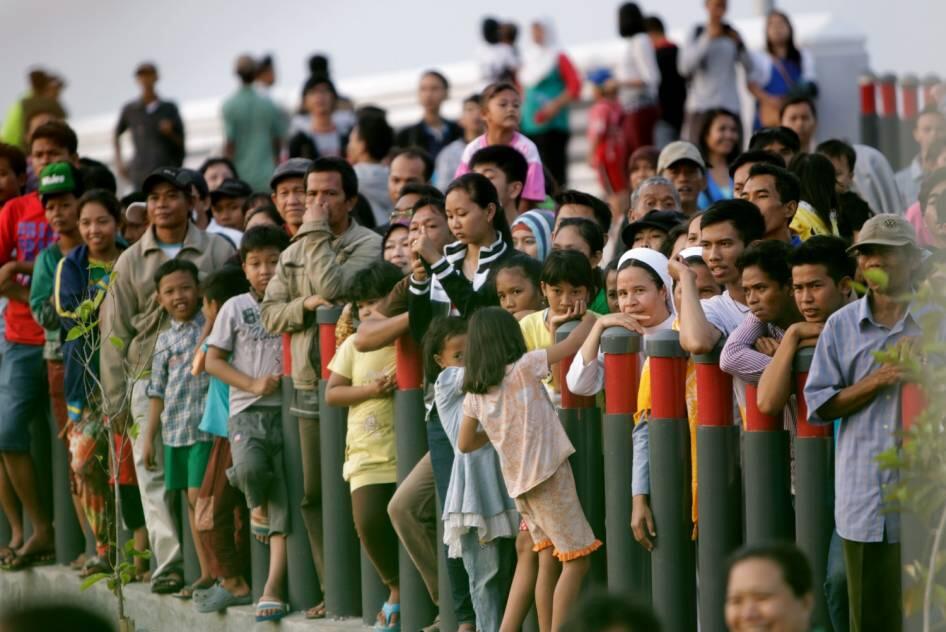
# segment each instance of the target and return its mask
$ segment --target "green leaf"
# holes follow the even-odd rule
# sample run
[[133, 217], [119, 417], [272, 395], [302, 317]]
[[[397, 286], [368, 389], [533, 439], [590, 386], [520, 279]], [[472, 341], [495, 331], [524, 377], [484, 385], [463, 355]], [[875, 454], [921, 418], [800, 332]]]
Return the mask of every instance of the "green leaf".
[[879, 287], [881, 289], [885, 289], [889, 283], [889, 277], [886, 272], [878, 268], [871, 268], [864, 271], [864, 278], [868, 281]]
[[133, 441], [137, 440], [140, 433], [140, 427], [139, 423], [135, 422], [128, 429], [128, 435]]
[[66, 338], [66, 342], [70, 342], [82, 337], [86, 334], [86, 330], [84, 326], [80, 325], [76, 325], [69, 329]]
[[84, 591], [99, 582], [107, 579], [111, 578], [111, 573], [104, 573], [100, 572], [91, 575], [84, 579], [80, 586], [80, 590]]
[[117, 336], [113, 335], [109, 337], [109, 341], [116, 349], [120, 351], [125, 348], [125, 342]]

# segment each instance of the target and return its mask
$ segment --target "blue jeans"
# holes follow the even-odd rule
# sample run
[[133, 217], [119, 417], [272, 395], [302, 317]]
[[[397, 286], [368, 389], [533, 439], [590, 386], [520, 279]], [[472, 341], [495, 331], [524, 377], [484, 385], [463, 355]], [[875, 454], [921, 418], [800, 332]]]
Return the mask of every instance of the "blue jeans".
[[824, 589], [828, 614], [834, 632], [849, 632], [849, 604], [847, 586], [847, 579], [841, 538], [835, 530], [830, 541]]
[[30, 426], [36, 418], [44, 418], [49, 405], [47, 375], [42, 346], [9, 343], [4, 350], [2, 363], [0, 363], [0, 409], [3, 413], [0, 417], [0, 452], [29, 452], [31, 439]]
[[477, 631], [482, 632], [499, 632], [516, 564], [515, 538], [498, 538], [484, 544], [480, 543], [477, 529], [472, 529], [461, 536], [462, 561], [470, 580], [470, 591], [476, 615]]
[[[443, 428], [435, 407], [433, 407], [426, 427], [428, 443], [436, 490], [441, 506], [449, 485], [454, 455], [454, 450]], [[463, 560], [448, 557], [446, 564], [457, 624], [470, 623], [479, 623], [476, 619], [470, 593], [470, 580], [464, 567]], [[441, 542], [440, 545], [446, 550], [446, 545]], [[438, 515], [438, 521], [442, 516]]]

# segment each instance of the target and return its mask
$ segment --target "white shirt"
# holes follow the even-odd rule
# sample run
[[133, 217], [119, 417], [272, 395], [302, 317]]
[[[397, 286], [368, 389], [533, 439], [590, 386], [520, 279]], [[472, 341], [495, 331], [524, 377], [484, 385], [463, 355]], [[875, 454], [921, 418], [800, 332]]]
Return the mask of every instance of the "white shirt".
[[650, 37], [644, 32], [633, 36], [626, 41], [625, 50], [619, 61], [616, 71], [616, 77], [619, 82], [632, 81], [643, 81], [646, 85], [641, 88], [622, 87], [619, 94], [621, 104], [625, 111], [656, 103], [661, 76], [657, 63], [655, 51]]
[[237, 250], [240, 248], [243, 232], [232, 228], [222, 226], [217, 223], [215, 219], [212, 218], [206, 229], [206, 233], [218, 234], [220, 235], [232, 243]]
[[[731, 333], [741, 324], [750, 311], [748, 306], [733, 299], [727, 290], [721, 294], [701, 301], [701, 305], [707, 320], [721, 332], [724, 338], [728, 338]], [[739, 378], [733, 376], [733, 390], [736, 401], [740, 409], [745, 409], [745, 382]], [[738, 420], [740, 415], [736, 414], [733, 420]]]

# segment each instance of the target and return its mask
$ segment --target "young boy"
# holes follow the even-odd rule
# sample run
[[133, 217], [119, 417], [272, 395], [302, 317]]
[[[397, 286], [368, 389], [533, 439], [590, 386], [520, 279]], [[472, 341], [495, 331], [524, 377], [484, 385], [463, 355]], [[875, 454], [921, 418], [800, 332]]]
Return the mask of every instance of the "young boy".
[[26, 158], [22, 151], [16, 146], [0, 143], [0, 208], [9, 200], [20, 195], [26, 183]]
[[246, 233], [240, 251], [243, 268], [251, 291], [228, 300], [221, 309], [207, 342], [206, 372], [230, 386], [230, 415], [228, 431], [233, 465], [227, 473], [232, 485], [244, 493], [250, 512], [251, 529], [258, 539], [269, 542], [270, 552], [269, 575], [256, 609], [257, 621], [280, 620], [289, 610], [284, 600], [286, 564], [286, 537], [289, 527], [289, 510], [282, 454], [281, 405], [278, 389], [282, 373], [282, 336], [264, 329], [259, 306], [268, 284], [275, 274], [281, 252], [289, 245], [286, 233], [274, 227], [260, 226]]
[[209, 436], [198, 429], [203, 413], [208, 387], [207, 375], [191, 375], [191, 362], [198, 347], [205, 319], [200, 310], [199, 271], [191, 261], [172, 259], [160, 265], [154, 276], [157, 300], [171, 321], [171, 326], [160, 333], [156, 342], [147, 394], [150, 402], [146, 428], [142, 430], [142, 458], [149, 471], [162, 467], [162, 459], [156, 458], [154, 437], [160, 426], [163, 446], [164, 487], [170, 491], [186, 490], [189, 522], [201, 570], [200, 578], [174, 595], [180, 598], [190, 599], [195, 590], [209, 588], [215, 579], [209, 573], [206, 553], [197, 532], [195, 514], [197, 496], [206, 468], [212, 443]]
[[218, 227], [227, 228], [242, 233], [244, 226], [243, 204], [253, 191], [249, 185], [241, 180], [235, 179], [226, 179], [218, 188], [210, 192], [213, 219], [207, 228], [208, 232], [215, 232]]
[[596, 170], [601, 188], [605, 191], [614, 217], [620, 217], [623, 208], [628, 181], [626, 176], [627, 148], [623, 126], [623, 109], [617, 97], [618, 85], [608, 68], [599, 68], [588, 73], [587, 77], [594, 87], [594, 103], [588, 113], [589, 162], [591, 167]]
[[492, 182], [497, 191], [500, 203], [505, 211], [509, 224], [518, 216], [520, 209], [521, 196], [528, 171], [528, 163], [519, 151], [506, 145], [492, 145], [479, 150], [472, 157], [470, 163], [470, 170], [485, 176]]

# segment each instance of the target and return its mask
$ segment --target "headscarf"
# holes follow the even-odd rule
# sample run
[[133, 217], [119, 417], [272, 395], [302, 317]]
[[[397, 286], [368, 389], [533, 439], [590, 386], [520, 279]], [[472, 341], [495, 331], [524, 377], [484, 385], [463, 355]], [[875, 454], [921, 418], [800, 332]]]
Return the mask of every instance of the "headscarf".
[[629, 261], [638, 261], [645, 264], [655, 272], [661, 280], [666, 291], [666, 304], [671, 316], [676, 316], [676, 311], [673, 299], [673, 287], [672, 280], [669, 274], [669, 261], [663, 254], [655, 250], [644, 248], [633, 248], [625, 253], [620, 259], [618, 265], [618, 271]]
[[525, 88], [534, 86], [542, 81], [557, 67], [561, 49], [557, 34], [551, 17], [546, 16], [535, 20], [532, 22], [541, 26], [544, 33], [544, 44], [538, 45], [529, 37], [525, 50], [522, 67], [519, 73], [519, 78]]
[[539, 210], [531, 210], [515, 218], [511, 226], [511, 231], [515, 232], [518, 226], [522, 226], [530, 230], [535, 238], [538, 251], [538, 261], [543, 262], [549, 253], [551, 248], [552, 240], [552, 231], [554, 220], [551, 212]]

